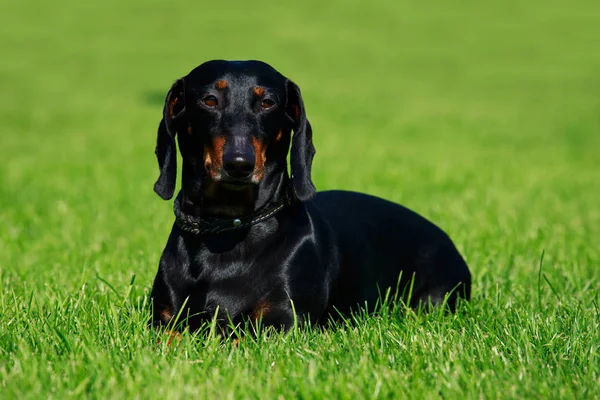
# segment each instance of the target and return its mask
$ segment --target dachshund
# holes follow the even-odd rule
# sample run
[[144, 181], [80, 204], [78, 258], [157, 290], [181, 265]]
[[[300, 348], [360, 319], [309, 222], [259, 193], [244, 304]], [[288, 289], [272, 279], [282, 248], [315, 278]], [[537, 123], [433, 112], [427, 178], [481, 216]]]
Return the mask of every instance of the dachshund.
[[295, 324], [321, 324], [364, 307], [371, 312], [386, 293], [410, 306], [442, 305], [454, 313], [459, 299], [469, 300], [471, 288], [471, 275], [468, 267], [448, 235], [431, 222], [405, 207], [370, 195], [340, 190], [317, 192], [311, 178], [312, 159], [315, 153], [311, 129], [299, 87], [268, 64], [258, 61], [234, 61], [214, 60], [202, 64], [174, 83], [167, 95], [158, 129], [156, 152], [160, 173], [153, 190], [164, 200], [172, 199], [175, 191], [177, 171], [177, 141], [182, 160], [181, 189], [174, 201], [175, 221], [161, 258], [151, 294], [153, 327], [171, 325], [177, 316], [183, 316], [186, 325], [192, 332], [212, 317], [223, 323], [261, 320], [263, 325], [287, 330]]

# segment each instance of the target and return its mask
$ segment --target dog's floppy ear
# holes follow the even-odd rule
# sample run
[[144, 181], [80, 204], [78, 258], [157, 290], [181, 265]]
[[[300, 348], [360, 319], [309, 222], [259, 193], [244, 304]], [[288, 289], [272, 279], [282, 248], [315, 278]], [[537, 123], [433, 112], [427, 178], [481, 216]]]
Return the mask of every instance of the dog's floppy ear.
[[167, 95], [163, 110], [163, 117], [158, 127], [157, 142], [155, 152], [158, 162], [160, 171], [160, 175], [154, 186], [154, 190], [159, 196], [165, 200], [172, 198], [175, 189], [177, 170], [177, 164], [175, 136], [181, 124], [181, 120], [185, 112], [184, 84], [183, 79], [179, 79], [173, 85]]
[[311, 174], [312, 161], [315, 154], [315, 149], [312, 140], [312, 127], [307, 119], [303, 101], [299, 87], [288, 79], [287, 86], [287, 93], [286, 112], [291, 121], [294, 132], [292, 140], [290, 159], [292, 179], [292, 183], [296, 197], [299, 201], [305, 201], [310, 199], [315, 195], [316, 191], [315, 187], [312, 181]]

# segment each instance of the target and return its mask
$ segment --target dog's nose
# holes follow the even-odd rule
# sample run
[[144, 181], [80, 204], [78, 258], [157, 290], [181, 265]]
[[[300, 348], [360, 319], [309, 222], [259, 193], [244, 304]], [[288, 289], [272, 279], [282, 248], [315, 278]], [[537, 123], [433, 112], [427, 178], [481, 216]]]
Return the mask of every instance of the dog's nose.
[[223, 167], [226, 173], [231, 177], [236, 179], [240, 179], [247, 178], [253, 173], [254, 169], [255, 160], [254, 159], [254, 154], [246, 153], [242, 154], [239, 153], [235, 154], [224, 154], [223, 159]]

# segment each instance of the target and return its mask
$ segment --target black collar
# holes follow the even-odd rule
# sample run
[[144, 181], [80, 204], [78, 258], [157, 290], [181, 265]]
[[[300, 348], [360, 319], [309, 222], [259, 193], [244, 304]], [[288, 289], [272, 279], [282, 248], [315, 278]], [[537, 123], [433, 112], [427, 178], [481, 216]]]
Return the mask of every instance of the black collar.
[[291, 204], [291, 200], [286, 189], [283, 200], [279, 204], [272, 208], [266, 209], [259, 213], [251, 215], [247, 217], [228, 219], [215, 218], [205, 219], [186, 214], [182, 211], [181, 206], [182, 192], [180, 191], [174, 202], [174, 211], [176, 218], [176, 222], [180, 229], [186, 232], [198, 235], [207, 235], [220, 233], [226, 231], [245, 228], [254, 225], [271, 217], [288, 205]]

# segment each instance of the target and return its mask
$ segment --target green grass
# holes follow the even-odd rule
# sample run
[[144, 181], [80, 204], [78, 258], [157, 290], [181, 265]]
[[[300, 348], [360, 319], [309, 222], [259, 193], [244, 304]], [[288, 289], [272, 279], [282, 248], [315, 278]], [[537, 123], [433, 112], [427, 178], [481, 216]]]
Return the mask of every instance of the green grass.
[[[600, 398], [600, 74], [600, 6], [597, 1], [445, 2], [339, 1], [232, 3], [132, 1], [48, 2], [25, 0], [4, 5], [0, 18], [0, 160], [0, 398], [7, 398], [260, 398]], [[162, 202], [151, 190], [158, 173], [153, 151], [162, 98], [172, 82], [201, 62], [213, 58], [266, 60], [302, 87], [318, 151], [313, 170], [316, 187], [360, 190], [399, 202], [440, 224], [452, 237], [471, 267], [474, 278], [473, 301], [453, 316], [404, 312], [365, 317], [326, 331], [302, 329], [285, 336], [275, 334], [242, 341], [239, 345], [186, 335], [178, 346], [157, 345], [155, 333], [146, 329], [147, 297], [173, 218], [170, 203]]]

